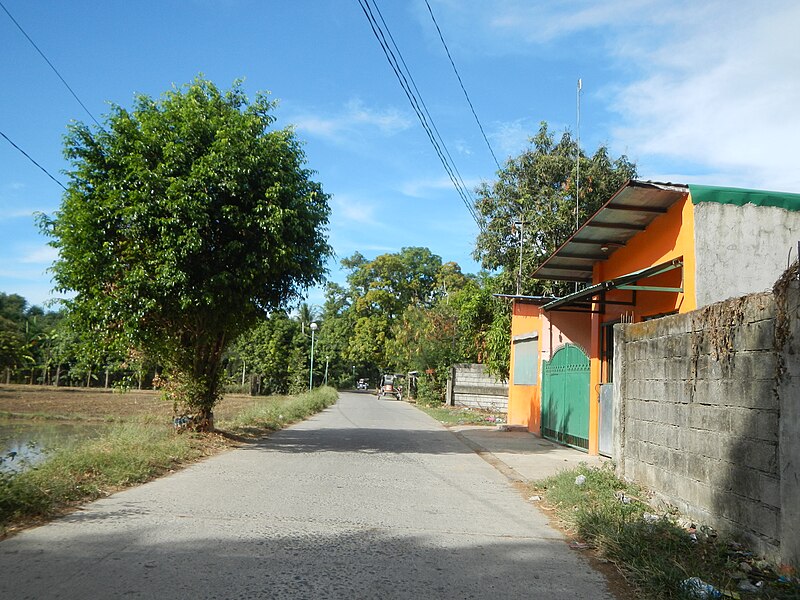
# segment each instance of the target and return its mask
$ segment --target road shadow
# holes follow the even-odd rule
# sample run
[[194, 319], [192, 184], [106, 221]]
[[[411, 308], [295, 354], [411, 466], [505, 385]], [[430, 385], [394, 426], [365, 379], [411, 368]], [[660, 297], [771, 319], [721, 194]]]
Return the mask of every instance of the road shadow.
[[375, 528], [349, 529], [317, 523], [276, 524], [265, 520], [190, 518], [177, 523], [129, 523], [125, 529], [108, 526], [72, 528], [52, 538], [37, 530], [0, 543], [0, 571], [14, 576], [0, 578], [0, 597], [9, 598], [320, 598], [546, 598], [551, 599], [610, 598], [605, 580], [578, 555], [568, 550], [563, 541], [493, 535], [489, 525], [484, 535], [459, 532], [392, 531]]

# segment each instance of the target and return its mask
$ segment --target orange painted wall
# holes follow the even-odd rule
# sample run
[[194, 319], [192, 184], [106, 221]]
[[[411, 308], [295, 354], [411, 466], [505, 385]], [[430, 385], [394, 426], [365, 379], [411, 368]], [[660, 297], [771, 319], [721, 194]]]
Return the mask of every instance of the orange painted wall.
[[[683, 293], [648, 292], [637, 291], [635, 306], [606, 305], [604, 315], [593, 314], [591, 319], [590, 378], [590, 413], [589, 454], [598, 454], [599, 426], [599, 385], [608, 380], [600, 360], [601, 324], [614, 321], [624, 315], [636, 323], [647, 317], [676, 311], [682, 313], [696, 309], [695, 277], [694, 206], [688, 196], [677, 202], [663, 215], [654, 220], [647, 229], [631, 239], [626, 246], [615, 251], [607, 260], [595, 264], [592, 283], [597, 283], [678, 258], [683, 258], [683, 267], [658, 276], [640, 280], [637, 284], [670, 287], [683, 287]], [[632, 291], [616, 290], [607, 294], [607, 300], [629, 301], [633, 299]]]
[[[530, 432], [540, 433], [539, 385], [515, 385], [513, 379], [515, 357], [514, 352], [514, 345], [512, 341], [510, 362], [508, 417], [508, 423], [512, 425], [519, 425], [527, 427]], [[538, 333], [541, 340], [541, 311], [538, 306], [518, 301], [513, 301], [511, 333], [512, 340], [515, 336]]]

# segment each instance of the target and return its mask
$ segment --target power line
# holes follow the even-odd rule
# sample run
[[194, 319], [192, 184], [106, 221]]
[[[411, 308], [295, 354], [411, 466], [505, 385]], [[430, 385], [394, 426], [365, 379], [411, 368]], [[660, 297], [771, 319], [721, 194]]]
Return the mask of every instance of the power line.
[[12, 15], [0, 0], [0, 6], [7, 15], [25, 37], [50, 67], [56, 75], [66, 87], [75, 99], [83, 109], [100, 128], [103, 129], [103, 127], [80, 99], [71, 87], [48, 58], [27, 33]]
[[48, 171], [19, 146], [15, 143], [4, 133], [0, 130], [0, 135], [4, 138], [16, 149], [24, 155], [24, 156], [41, 170], [51, 179], [63, 189], [67, 192], [67, 188]]
[[498, 169], [502, 169], [493, 150], [482, 125], [477, 115], [473, 105], [454, 62], [448, 47], [445, 41], [441, 30], [430, 5], [428, 0], [424, 0], [432, 20], [436, 28], [441, 41], [444, 47], [458, 81], [467, 101], [478, 126], [495, 163]]
[[[447, 149], [424, 103], [402, 55], [393, 38], [379, 9], [373, 0], [373, 4], [380, 17], [383, 27], [378, 22], [368, 0], [358, 0], [361, 7], [379, 44], [397, 79], [400, 84], [443, 166], [460, 197], [478, 226], [482, 228], [481, 223], [475, 211], [466, 186], [457, 170]], [[391, 46], [387, 40], [387, 36], [392, 40]], [[392, 50], [392, 44], [397, 54]], [[401, 57], [399, 63], [397, 56]]]
[[[472, 200], [467, 187], [460, 174], [451, 155], [444, 142], [426, 105], [411, 73], [391, 33], [375, 0], [372, 1], [385, 29], [393, 46], [397, 53], [414, 90], [415, 96], [418, 100], [441, 148], [448, 158], [447, 162], [452, 170], [457, 181], [456, 187], [463, 191], [462, 198], [467, 204], [468, 209], [474, 218], [478, 219], [472, 207]], [[432, 140], [436, 144], [436, 141]]]
[[[460, 176], [456, 177], [452, 163], [452, 158], [448, 159], [444, 156], [442, 148], [444, 144], [434, 125], [433, 131], [431, 127], [433, 122], [415, 85], [413, 90], [409, 87], [408, 79], [413, 79], [404, 60], [386, 25], [385, 21], [381, 15], [381, 20], [386, 30], [385, 35], [377, 21], [367, 0], [363, 4], [359, 1], [389, 63], [412, 106], [418, 118], [459, 195], [470, 213], [477, 222], [477, 216], [474, 212], [470, 201], [467, 196], [466, 187], [463, 183], [463, 179], [459, 184]], [[407, 78], [386, 38], [388, 34], [408, 74]], [[377, 6], [375, 5], [376, 10], [381, 14]], [[439, 139], [434, 134], [435, 129]]]

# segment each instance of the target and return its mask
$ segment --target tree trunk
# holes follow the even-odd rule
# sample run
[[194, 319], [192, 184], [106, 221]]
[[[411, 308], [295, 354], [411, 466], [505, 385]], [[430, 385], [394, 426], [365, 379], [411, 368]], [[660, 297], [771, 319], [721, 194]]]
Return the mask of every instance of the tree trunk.
[[8, 367], [6, 367], [6, 382], [5, 382], [7, 385], [10, 384], [11, 369]]
[[92, 373], [91, 369], [89, 369], [86, 379], [86, 388], [89, 388], [90, 386], [91, 377]]
[[106, 390], [109, 386], [109, 369], [110, 368], [106, 367], [105, 372], [105, 378], [104, 387]]
[[140, 370], [138, 374], [138, 389], [141, 390], [142, 390], [143, 382], [143, 374], [141, 370]]
[[56, 369], [55, 381], [55, 385], [57, 388], [60, 384], [60, 379], [61, 363], [59, 362]]

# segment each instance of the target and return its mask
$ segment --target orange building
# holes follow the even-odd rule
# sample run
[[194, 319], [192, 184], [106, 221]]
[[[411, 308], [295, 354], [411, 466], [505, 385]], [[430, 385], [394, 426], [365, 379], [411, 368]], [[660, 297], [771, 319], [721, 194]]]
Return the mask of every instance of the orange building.
[[509, 424], [526, 426], [530, 431], [589, 452], [610, 454], [613, 398], [611, 382], [613, 358], [613, 324], [624, 322], [638, 322], [676, 313], [687, 312], [720, 300], [769, 289], [785, 268], [790, 251], [797, 251], [800, 238], [800, 194], [639, 181], [629, 181], [619, 190], [531, 275], [535, 278], [576, 283], [576, 292], [560, 298], [513, 296], [511, 362], [509, 388]]

